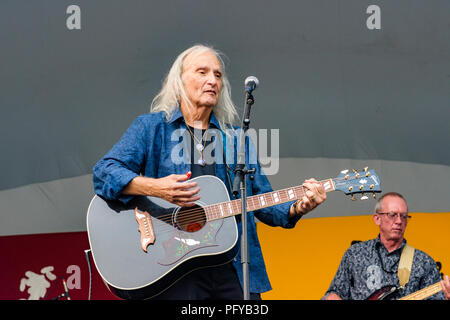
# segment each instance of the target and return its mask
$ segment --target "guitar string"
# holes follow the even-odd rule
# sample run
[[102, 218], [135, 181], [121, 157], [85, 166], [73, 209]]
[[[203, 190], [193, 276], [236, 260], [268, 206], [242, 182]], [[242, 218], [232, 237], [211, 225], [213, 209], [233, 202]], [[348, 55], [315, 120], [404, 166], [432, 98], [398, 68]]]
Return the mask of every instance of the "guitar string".
[[[220, 219], [225, 217], [218, 216], [214, 217], [208, 219], [208, 215], [203, 208], [198, 208], [190, 210], [188, 215], [185, 210], [179, 216], [175, 218], [173, 213], [165, 216], [161, 220], [158, 216], [153, 218], [158, 219], [168, 224], [167, 225], [161, 226], [158, 231], [158, 235], [161, 236], [165, 234], [172, 233], [176, 230], [179, 230], [187, 232], [195, 232], [201, 230], [205, 225], [208, 222]], [[189, 227], [194, 227], [194, 230], [189, 230]], [[237, 215], [242, 213], [239, 213], [231, 215]], [[198, 226], [194, 226], [193, 224], [198, 224]]]
[[[305, 191], [304, 192], [305, 188], [302, 186], [296, 186], [291, 188], [287, 188], [277, 191], [279, 194], [283, 192], [287, 192], [286, 190], [290, 189], [294, 189], [296, 191], [300, 193], [300, 197], [294, 198], [297, 199], [304, 195]], [[174, 213], [169, 213], [171, 214], [162, 215], [154, 218], [156, 218], [167, 221], [172, 220], [172, 218]], [[248, 201], [252, 201], [259, 197], [263, 196], [264, 197], [270, 197], [269, 193], [264, 193], [266, 194], [261, 194], [248, 197]], [[231, 203], [235, 201], [239, 201], [239, 203], [241, 199], [237, 199], [235, 200], [227, 201], [222, 203], [212, 204], [205, 207], [211, 207], [226, 203]], [[183, 210], [184, 214], [192, 212], [198, 212], [196, 207], [195, 209], [189, 209]], [[341, 180], [346, 180], [343, 178], [335, 178], [334, 180], [340, 181]], [[324, 183], [328, 180], [323, 180], [325, 181], [320, 182]], [[285, 202], [292, 200], [293, 199], [289, 199]], [[269, 202], [266, 198], [264, 200]], [[164, 220], [167, 218], [169, 220]]]
[[[204, 217], [209, 214], [202, 208], [196, 208], [192, 209], [187, 209], [180, 211], [183, 217], [177, 220], [179, 223], [183, 223], [196, 222], [196, 220]], [[165, 222], [169, 223], [173, 222], [174, 212], [169, 214], [163, 215], [153, 218], [156, 218]], [[290, 189], [294, 189], [300, 193], [300, 197], [296, 198], [295, 200], [299, 198], [304, 195], [305, 191], [303, 186], [298, 186]], [[262, 194], [260, 195], [256, 195], [248, 198], [248, 202], [253, 201], [258, 199], [255, 198], [260, 196], [267, 197], [271, 196], [268, 194]], [[213, 215], [215, 214], [217, 218], [221, 218], [221, 214], [217, 211], [213, 211]], [[231, 203], [236, 201], [240, 202], [240, 198], [236, 200], [228, 201], [223, 203]], [[220, 205], [221, 203], [217, 204], [208, 205], [207, 207], [211, 207]], [[291, 188], [287, 188], [279, 191], [277, 192], [279, 193], [283, 191], [286, 192], [286, 190]], [[335, 180], [343, 180], [345, 179], [339, 178], [335, 178]], [[270, 199], [263, 199], [269, 202], [272, 200]], [[254, 206], [255, 204], [247, 203]], [[206, 220], [201, 220], [199, 221], [203, 222]], [[293, 199], [289, 199], [288, 201]], [[212, 216], [211, 214], [208, 215]]]
[[[195, 218], [201, 218], [209, 214], [202, 208], [197, 208], [191, 209], [187, 209], [179, 211], [181, 214], [181, 218], [176, 221], [183, 223], [192, 222], [196, 222]], [[175, 213], [168, 214], [162, 215], [154, 218], [161, 220], [164, 222], [172, 222], [174, 217]], [[256, 206], [255, 204], [256, 196], [270, 197], [266, 194], [261, 195], [254, 196], [248, 198], [248, 202], [247, 206]], [[218, 206], [222, 204], [236, 202], [234, 203], [241, 202], [240, 199], [225, 202], [206, 206], [210, 208], [216, 206]], [[216, 218], [221, 218], [221, 213], [215, 210], [208, 215], [213, 218], [216, 216]], [[304, 196], [304, 190], [300, 188], [300, 196]], [[266, 198], [265, 201], [270, 202]], [[249, 202], [254, 202], [250, 204]], [[294, 189], [299, 187], [295, 187]], [[292, 199], [286, 200], [288, 201]]]
[[[154, 218], [162, 221], [163, 222], [168, 223], [168, 228], [160, 228], [159, 232], [160, 234], [164, 233], [168, 231], [173, 231], [173, 227], [179, 226], [182, 230], [184, 225], [189, 225], [193, 223], [198, 223], [203, 224], [207, 222], [222, 218], [222, 214], [218, 211], [213, 209], [213, 212], [207, 213], [204, 208], [195, 207], [197, 208], [182, 210], [177, 213], [173, 212], [174, 213], [159, 216]], [[247, 202], [249, 207], [260, 205], [254, 202], [259, 200], [255, 197], [263, 196], [268, 203], [270, 201], [265, 197], [271, 197], [268, 193], [255, 196], [249, 197]], [[298, 186], [290, 189], [296, 189], [296, 192], [300, 194], [300, 198], [305, 194], [304, 187]], [[230, 201], [206, 206], [212, 208], [210, 207], [218, 206], [222, 204], [234, 202], [236, 204], [242, 200], [240, 199]], [[227, 216], [242, 214], [240, 212], [236, 214], [227, 214]], [[174, 216], [178, 216], [178, 214], [181, 215], [174, 220]], [[208, 216], [213, 219], [208, 220]], [[239, 203], [239, 209], [241, 206]], [[286, 201], [293, 200], [289, 199]]]
[[[208, 216], [209, 214], [210, 221], [222, 218], [222, 214], [215, 210], [211, 213], [207, 213], [205, 208], [197, 208], [191, 209], [187, 209], [179, 211], [180, 215], [174, 222], [174, 212], [169, 214], [159, 216], [154, 218], [158, 219], [164, 222], [169, 224], [169, 230], [172, 231], [175, 224], [180, 227], [184, 225], [188, 225], [192, 223], [198, 223], [203, 224], [208, 221]], [[302, 186], [295, 186], [297, 187], [288, 188], [278, 191], [278, 193], [285, 192], [289, 189], [293, 189], [300, 193], [300, 197], [295, 198], [295, 200], [301, 197], [305, 194], [305, 188]], [[247, 203], [254, 206], [255, 206], [254, 200], [255, 201], [257, 197], [270, 197], [269, 193], [264, 194], [252, 196], [248, 198], [248, 202], [252, 201], [253, 204]], [[224, 202], [229, 204], [233, 202], [240, 202], [240, 199]], [[210, 207], [221, 205], [221, 203], [205, 206]], [[345, 178], [335, 178], [334, 180], [340, 181], [341, 180], [345, 180]], [[236, 214], [227, 214], [227, 216], [235, 215], [240, 214], [240, 212]], [[270, 199], [263, 199], [268, 202], [273, 201]], [[282, 202], [287, 202], [293, 199], [290, 199]], [[328, 180], [324, 180], [323, 183]]]

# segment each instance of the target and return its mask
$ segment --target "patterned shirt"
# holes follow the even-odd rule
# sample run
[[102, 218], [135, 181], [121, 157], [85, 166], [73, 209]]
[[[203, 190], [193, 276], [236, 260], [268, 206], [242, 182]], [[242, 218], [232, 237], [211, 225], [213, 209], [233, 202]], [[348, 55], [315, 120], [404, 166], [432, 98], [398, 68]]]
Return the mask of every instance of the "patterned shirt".
[[[386, 286], [393, 286], [400, 287], [397, 273], [401, 252], [407, 240], [403, 240], [402, 246], [390, 253], [381, 242], [379, 236], [377, 238], [363, 242], [356, 243], [346, 250], [341, 261], [336, 274], [325, 296], [333, 292], [340, 296], [343, 300], [363, 300], [368, 298], [376, 291]], [[435, 261], [425, 252], [416, 249], [414, 255], [411, 273], [409, 280], [404, 289], [400, 289], [388, 298], [397, 299], [417, 291], [433, 284], [441, 280]], [[442, 291], [428, 298], [439, 300], [446, 299]]]

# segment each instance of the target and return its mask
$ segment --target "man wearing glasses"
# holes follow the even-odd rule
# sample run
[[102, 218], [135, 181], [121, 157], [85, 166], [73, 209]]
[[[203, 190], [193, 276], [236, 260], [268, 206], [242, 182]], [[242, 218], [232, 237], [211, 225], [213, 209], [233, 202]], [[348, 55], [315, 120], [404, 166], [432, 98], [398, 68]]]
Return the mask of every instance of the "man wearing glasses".
[[[428, 297], [428, 299], [450, 299], [450, 282], [448, 276], [445, 276], [445, 280], [441, 280], [435, 261], [425, 252], [415, 249], [413, 253], [411, 272], [404, 288], [400, 284], [398, 270], [400, 258], [406, 243], [404, 236], [408, 220], [412, 217], [408, 216], [408, 207], [406, 201], [402, 195], [394, 192], [390, 192], [383, 195], [377, 202], [373, 216], [373, 220], [379, 228], [379, 236], [375, 239], [357, 243], [351, 246], [344, 254], [334, 278], [323, 299], [328, 300], [337, 300], [341, 299], [348, 300], [378, 299], [384, 297], [388, 299], [398, 299], [416, 292], [424, 288], [440, 282], [439, 292]], [[397, 289], [381, 294], [384, 288], [388, 287]]]

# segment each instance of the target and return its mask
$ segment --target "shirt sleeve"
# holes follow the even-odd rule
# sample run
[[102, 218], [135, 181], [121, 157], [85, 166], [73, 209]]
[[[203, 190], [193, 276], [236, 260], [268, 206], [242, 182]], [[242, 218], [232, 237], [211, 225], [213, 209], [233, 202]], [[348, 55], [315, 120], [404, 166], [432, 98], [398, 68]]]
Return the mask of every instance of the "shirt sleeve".
[[[293, 228], [301, 217], [296, 217], [290, 218], [289, 213], [290, 207], [294, 201], [289, 202], [266, 208], [261, 209], [254, 212], [257, 219], [266, 224], [272, 226], [280, 226], [284, 228]], [[252, 185], [252, 195], [265, 193], [273, 191], [271, 187], [270, 183], [265, 175], [262, 171], [259, 163], [255, 167], [256, 171], [254, 175], [254, 179]]]
[[146, 150], [145, 128], [140, 118], [137, 118], [112, 148], [101, 160], [97, 162], [93, 169], [93, 181], [95, 193], [109, 200], [119, 200], [126, 203], [134, 197], [120, 194], [128, 183], [136, 177], [140, 175], [141, 169], [145, 160]]
[[327, 291], [324, 296], [324, 297], [331, 293], [334, 293], [344, 300], [347, 300], [351, 298], [350, 296], [351, 274], [349, 266], [350, 266], [350, 252], [348, 249], [344, 254], [337, 271]]

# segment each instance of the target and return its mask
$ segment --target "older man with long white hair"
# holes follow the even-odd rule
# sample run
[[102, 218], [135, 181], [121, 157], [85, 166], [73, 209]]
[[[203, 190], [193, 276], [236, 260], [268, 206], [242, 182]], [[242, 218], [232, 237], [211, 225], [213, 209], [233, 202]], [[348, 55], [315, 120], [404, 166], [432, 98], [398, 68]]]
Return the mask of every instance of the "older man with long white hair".
[[[161, 198], [182, 208], [195, 208], [201, 201], [201, 190], [197, 182], [190, 179], [207, 175], [217, 177], [222, 181], [231, 198], [233, 168], [236, 163], [225, 157], [226, 149], [236, 155], [237, 139], [228, 139], [229, 133], [237, 129], [233, 124], [238, 116], [231, 98], [231, 91], [221, 54], [210, 46], [196, 45], [181, 53], [176, 59], [164, 81], [162, 89], [153, 100], [150, 113], [138, 117], [113, 147], [95, 166], [93, 175], [95, 192], [104, 198], [128, 203], [136, 196], [151, 196]], [[212, 262], [194, 266], [182, 276], [173, 277], [164, 290], [154, 298], [161, 299], [243, 299], [242, 283], [243, 279], [240, 252], [236, 252], [220, 263]], [[314, 179], [307, 179], [303, 185], [309, 191], [297, 201], [287, 201], [269, 208], [265, 207], [248, 213], [248, 227], [250, 290], [250, 299], [260, 299], [260, 294], [271, 289], [258, 239], [254, 217], [269, 225], [293, 228], [299, 219], [326, 199], [324, 188]], [[249, 169], [256, 169], [252, 179], [248, 180], [247, 190], [249, 196], [273, 191], [257, 160], [247, 164]], [[173, 224], [177, 228], [194, 232], [202, 229], [204, 222], [193, 223], [181, 222]], [[239, 248], [241, 224], [240, 216], [235, 216], [239, 235], [236, 240], [236, 247]], [[178, 239], [186, 246], [203, 241], [190, 239]], [[185, 148], [177, 149], [180, 145], [180, 139], [187, 143]], [[212, 153], [204, 153], [209, 146], [214, 146]], [[187, 212], [194, 215], [195, 209]], [[251, 142], [247, 140], [247, 151]]]

